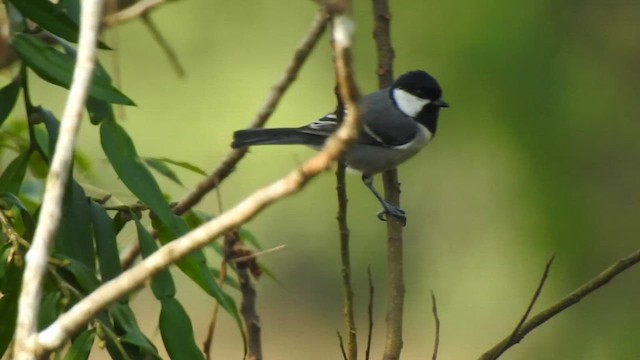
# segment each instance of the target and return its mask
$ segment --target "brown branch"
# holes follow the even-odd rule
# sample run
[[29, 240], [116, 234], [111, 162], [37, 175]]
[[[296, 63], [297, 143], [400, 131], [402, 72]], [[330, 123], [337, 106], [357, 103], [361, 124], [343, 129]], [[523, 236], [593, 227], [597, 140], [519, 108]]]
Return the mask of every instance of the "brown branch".
[[253, 360], [262, 360], [261, 331], [261, 323], [256, 308], [256, 303], [257, 293], [251, 281], [251, 275], [254, 269], [260, 269], [254, 257], [243, 261], [237, 261], [238, 258], [247, 256], [251, 251], [243, 247], [240, 241], [240, 236], [237, 230], [225, 234], [223, 250], [225, 262], [231, 265], [231, 268], [237, 273], [242, 302], [241, 303], [241, 314], [244, 321], [247, 338], [247, 352], [244, 359]]
[[[385, 360], [399, 359], [403, 344], [402, 331], [405, 290], [403, 276], [403, 245], [402, 222], [393, 216], [387, 216], [387, 253], [389, 290], [388, 297], [388, 304], [386, 320], [386, 337], [384, 355]], [[390, 86], [393, 80], [393, 67], [394, 51], [391, 43], [390, 28], [391, 17], [389, 7], [388, 0], [372, 0], [374, 19], [374, 26], [373, 35], [376, 44], [378, 63], [377, 75], [380, 89]], [[385, 200], [393, 205], [398, 206], [400, 202], [400, 190], [397, 169], [391, 169], [383, 173], [383, 180], [385, 192]]]
[[357, 360], [357, 335], [354, 318], [353, 301], [354, 294], [351, 279], [350, 252], [349, 247], [350, 233], [347, 221], [347, 206], [348, 200], [346, 192], [345, 175], [345, 170], [346, 166], [341, 160], [337, 167], [336, 174], [338, 202], [339, 207], [337, 219], [338, 220], [340, 235], [340, 251], [342, 267], [341, 272], [342, 276], [343, 294], [343, 316], [348, 336], [347, 342], [348, 360]]
[[95, 317], [97, 313], [141, 284], [160, 271], [192, 252], [203, 247], [219, 236], [247, 222], [273, 203], [300, 190], [314, 177], [330, 168], [348, 146], [357, 136], [360, 123], [359, 94], [351, 76], [349, 52], [352, 24], [351, 19], [339, 9], [334, 9], [333, 13], [335, 48], [335, 65], [343, 101], [350, 110], [340, 128], [328, 139], [320, 152], [283, 178], [255, 192], [232, 208], [188, 233], [163, 246], [151, 255], [114, 279], [102, 285], [59, 317], [49, 327], [38, 333], [34, 348], [38, 356], [61, 346], [69, 336]]
[[437, 360], [438, 352], [439, 348], [440, 334], [440, 320], [438, 315], [437, 308], [436, 298], [432, 290], [431, 292], [432, 306], [432, 312], [434, 317], [435, 323], [435, 339], [434, 348], [432, 356], [432, 360]]
[[368, 329], [367, 344], [365, 354], [365, 360], [370, 360], [370, 353], [373, 331], [373, 310], [374, 292], [374, 288], [372, 278], [370, 265], [367, 269], [368, 277], [369, 292], [368, 315]]
[[483, 360], [496, 359], [500, 354], [496, 355], [497, 351], [502, 353], [519, 342], [529, 333], [536, 328], [583, 299], [584, 298], [608, 283], [623, 272], [640, 262], [640, 248], [615, 263], [556, 303], [532, 317], [522, 325], [515, 335], [511, 334], [482, 355], [478, 360]]
[[500, 349], [494, 353], [490, 360], [494, 360], [498, 358], [513, 342], [522, 326], [528, 318], [534, 306], [538, 299], [544, 285], [548, 277], [549, 272], [554, 259], [556, 255], [553, 254], [548, 261], [546, 265], [541, 279], [528, 306], [520, 320], [512, 332], [510, 336], [502, 349]]
[[[276, 108], [284, 94], [296, 78], [299, 71], [313, 49], [324, 32], [329, 19], [326, 10], [322, 9], [315, 17], [310, 28], [278, 82], [273, 86], [266, 100], [256, 115], [249, 124], [248, 128], [258, 128], [263, 126], [276, 109]], [[181, 215], [193, 207], [203, 199], [206, 194], [216, 188], [216, 186], [229, 176], [239, 161], [243, 158], [247, 151], [246, 149], [236, 149], [231, 151], [218, 167], [205, 179], [199, 183], [194, 191], [189, 194], [178, 203], [174, 210], [176, 214]]]
[[[216, 301], [214, 304], [212, 317], [209, 324], [203, 345], [203, 351], [206, 360], [211, 360], [211, 350], [213, 343], [213, 339], [217, 322], [220, 304]], [[227, 275], [227, 268], [226, 261], [223, 260], [220, 269], [220, 273], [218, 279], [218, 284], [221, 289], [224, 287], [224, 281]]]
[[339, 344], [343, 358], [343, 360], [348, 360], [344, 345], [343, 339], [339, 331], [336, 331], [339, 340]]

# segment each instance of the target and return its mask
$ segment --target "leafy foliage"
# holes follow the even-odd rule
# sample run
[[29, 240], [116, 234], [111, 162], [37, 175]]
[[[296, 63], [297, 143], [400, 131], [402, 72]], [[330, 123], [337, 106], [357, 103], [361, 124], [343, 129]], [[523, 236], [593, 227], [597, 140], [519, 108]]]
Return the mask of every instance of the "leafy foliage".
[[[109, 73], [98, 63], [93, 79], [86, 106], [90, 122], [98, 127], [101, 144], [109, 163], [122, 182], [139, 201], [136, 205], [111, 207], [108, 199], [90, 199], [76, 176], [77, 171], [72, 171], [62, 205], [62, 215], [45, 284], [39, 319], [39, 327], [44, 328], [83, 297], [123, 272], [118, 245], [121, 230], [129, 224], [134, 225], [143, 258], [152, 255], [160, 245], [170, 242], [194, 228], [186, 219], [173, 214], [171, 206], [149, 168], [183, 186], [176, 171], [169, 166], [205, 175], [203, 170], [187, 162], [165, 158], [143, 158], [139, 156], [133, 140], [116, 120], [113, 104], [134, 105], [133, 101], [113, 85]], [[64, 0], [57, 5], [47, 0], [9, 0], [12, 29], [12, 45], [21, 60], [21, 66], [13, 81], [0, 88], [0, 152], [5, 165], [0, 172], [0, 210], [3, 219], [0, 243], [0, 357], [5, 353], [14, 333], [18, 298], [24, 265], [24, 256], [33, 237], [46, 175], [57, 141], [60, 124], [53, 113], [43, 105], [33, 105], [26, 78], [33, 74], [48, 83], [66, 88], [71, 86], [76, 52], [72, 45], [78, 38], [77, 12], [79, 0]], [[66, 352], [56, 355], [65, 359], [89, 359], [96, 337], [114, 359], [160, 358], [157, 348], [141, 330], [126, 296], [99, 314], [93, 322], [74, 337]], [[165, 347], [173, 359], [204, 359], [195, 339], [189, 315], [175, 297], [177, 291], [170, 270], [162, 270], [151, 281], [151, 290], [161, 306], [158, 323]], [[180, 270], [212, 297], [235, 319], [244, 338], [240, 316], [235, 301], [217, 282], [219, 270], [200, 250], [177, 263]], [[90, 168], [77, 153], [74, 166], [84, 171]], [[143, 220], [147, 214], [157, 235], [156, 240]], [[20, 94], [24, 99], [24, 109], [16, 106]], [[237, 283], [228, 277], [225, 281], [237, 290]], [[35, 29], [26, 23], [26, 18], [38, 25]], [[100, 48], [109, 49], [104, 43], [99, 43]]]

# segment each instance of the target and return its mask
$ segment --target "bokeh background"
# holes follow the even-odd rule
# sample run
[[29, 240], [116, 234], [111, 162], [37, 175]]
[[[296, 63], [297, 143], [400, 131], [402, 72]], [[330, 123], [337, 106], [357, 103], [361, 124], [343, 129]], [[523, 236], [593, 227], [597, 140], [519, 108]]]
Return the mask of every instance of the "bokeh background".
[[[409, 216], [405, 230], [406, 294], [404, 359], [430, 359], [435, 334], [429, 291], [437, 296], [442, 323], [440, 359], [474, 359], [510, 333], [527, 305], [551, 253], [557, 257], [536, 309], [548, 306], [638, 246], [639, 221], [640, 147], [640, 1], [510, 1], [504, 0], [443, 2], [407, 0], [392, 2], [392, 34], [396, 54], [395, 73], [424, 68], [439, 79], [451, 108], [443, 111], [437, 136], [425, 151], [401, 167], [402, 204]], [[209, 171], [228, 153], [232, 131], [246, 126], [281, 73], [317, 10], [314, 2], [294, 0], [240, 2], [191, 0], [166, 4], [151, 15], [175, 49], [188, 74], [180, 80], [140, 20], [110, 31], [106, 40], [116, 48], [115, 56], [102, 54], [105, 65], [119, 70], [122, 90], [137, 102], [138, 108], [127, 108], [121, 122], [134, 139], [141, 155], [186, 160]], [[313, 181], [303, 192], [274, 205], [246, 226], [266, 248], [286, 244], [286, 249], [260, 258], [280, 282], [263, 277], [257, 285], [266, 359], [340, 359], [336, 330], [343, 331], [339, 256], [334, 175], [328, 173]], [[504, 355], [504, 359], [640, 359], [640, 273], [633, 269], [535, 331]], [[366, 335], [367, 267], [371, 266], [375, 285], [373, 358], [381, 358], [384, 336], [385, 292], [385, 224], [374, 218], [379, 205], [354, 175], [348, 178], [350, 228], [352, 232], [353, 277], [361, 354]], [[328, 38], [326, 34], [268, 125], [299, 126], [334, 108], [334, 78]], [[313, 154], [304, 147], [265, 147], [253, 149], [221, 188], [222, 204], [229, 208], [259, 187], [271, 183]], [[353, 50], [356, 78], [363, 93], [375, 90], [377, 81], [370, 1], [354, 0], [357, 40]], [[100, 147], [97, 129], [86, 122], [78, 146], [94, 165], [85, 182], [106, 190], [124, 202], [134, 201], [109, 167]], [[204, 339], [213, 301], [175, 270], [179, 279], [179, 297], [192, 317], [198, 341]], [[213, 345], [217, 359], [239, 359], [242, 353], [240, 337], [230, 317], [222, 313]], [[156, 325], [160, 306], [145, 290], [132, 303], [144, 331], [162, 348]], [[65, 92], [33, 79], [35, 102], [46, 103], [61, 115]], [[165, 192], [177, 200], [201, 179], [195, 174], [180, 172], [187, 189], [159, 178]], [[198, 208], [211, 213], [219, 211], [213, 193]]]

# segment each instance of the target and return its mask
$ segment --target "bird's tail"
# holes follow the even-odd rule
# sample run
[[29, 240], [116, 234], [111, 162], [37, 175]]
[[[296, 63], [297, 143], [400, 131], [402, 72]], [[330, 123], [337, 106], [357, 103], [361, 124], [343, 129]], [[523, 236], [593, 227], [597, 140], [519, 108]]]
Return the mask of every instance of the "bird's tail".
[[291, 144], [299, 144], [320, 146], [324, 142], [324, 138], [318, 135], [303, 132], [298, 128], [274, 128], [270, 129], [251, 129], [241, 130], [234, 132], [233, 140], [231, 147], [236, 149], [256, 145]]

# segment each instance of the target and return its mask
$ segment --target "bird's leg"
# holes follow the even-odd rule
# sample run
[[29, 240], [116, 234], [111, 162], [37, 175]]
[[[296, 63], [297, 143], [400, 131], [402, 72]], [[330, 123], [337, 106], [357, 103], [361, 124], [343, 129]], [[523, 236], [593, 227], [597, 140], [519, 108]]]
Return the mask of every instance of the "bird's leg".
[[405, 211], [398, 207], [388, 203], [382, 197], [375, 188], [373, 184], [373, 176], [369, 174], [363, 174], [362, 179], [363, 183], [367, 186], [378, 200], [383, 207], [383, 209], [377, 215], [378, 218], [383, 221], [386, 221], [386, 214], [393, 216], [399, 220], [403, 225], [406, 225], [406, 220]]

